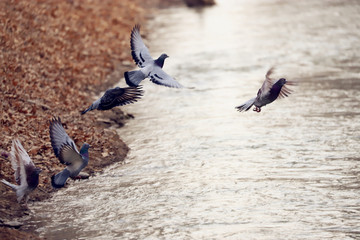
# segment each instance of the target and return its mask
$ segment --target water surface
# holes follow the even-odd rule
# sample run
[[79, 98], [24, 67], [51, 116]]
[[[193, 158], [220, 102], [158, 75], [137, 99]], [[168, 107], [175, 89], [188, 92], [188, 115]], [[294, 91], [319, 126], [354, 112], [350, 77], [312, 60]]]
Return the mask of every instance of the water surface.
[[[74, 183], [62, 191], [57, 192], [50, 201], [37, 203], [31, 208], [34, 214], [30, 223], [38, 228], [39, 235], [52, 239], [360, 239], [360, 159], [359, 155], [360, 125], [359, 117], [360, 111], [360, 3], [356, 1], [317, 1], [219, 0], [216, 7], [201, 9], [176, 8], [160, 10], [153, 21], [144, 27], [148, 30], [147, 41], [151, 54], [156, 57], [165, 51], [169, 56], [163, 69], [188, 88], [182, 89], [171, 89], [144, 81], [145, 96], [140, 102], [123, 108], [136, 117], [118, 132], [131, 149], [125, 164], [115, 164], [100, 175], [85, 181]], [[240, 113], [233, 108], [256, 95], [267, 70], [272, 66], [278, 67], [273, 77], [299, 81], [299, 85], [291, 88], [295, 91], [289, 98], [277, 101], [263, 108], [261, 113], [250, 112]]]

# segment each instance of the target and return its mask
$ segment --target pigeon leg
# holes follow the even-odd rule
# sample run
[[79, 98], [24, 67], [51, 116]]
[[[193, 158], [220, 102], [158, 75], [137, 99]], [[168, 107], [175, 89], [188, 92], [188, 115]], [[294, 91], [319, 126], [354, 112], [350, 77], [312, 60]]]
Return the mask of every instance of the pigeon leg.
[[26, 195], [25, 198], [25, 207], [28, 208], [28, 205], [27, 204], [29, 199], [29, 195]]
[[254, 111], [259, 112], [257, 113], [261, 112], [261, 108], [256, 106], [255, 107], [253, 110]]
[[72, 178], [74, 182], [77, 180], [79, 180], [80, 182], [81, 178], [80, 176], [77, 176]]

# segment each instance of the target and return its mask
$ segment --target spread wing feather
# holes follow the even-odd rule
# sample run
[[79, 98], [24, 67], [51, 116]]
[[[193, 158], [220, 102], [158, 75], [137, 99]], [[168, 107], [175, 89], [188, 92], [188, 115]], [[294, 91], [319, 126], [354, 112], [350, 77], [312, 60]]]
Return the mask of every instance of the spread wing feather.
[[161, 85], [174, 88], [182, 88], [183, 86], [174, 79], [160, 68], [161, 67], [156, 67], [150, 72], [149, 76], [150, 74], [151, 81], [159, 85]]
[[143, 92], [140, 85], [140, 87], [135, 87], [119, 88], [119, 87], [112, 89], [107, 90], [104, 95], [101, 99], [100, 105], [101, 109], [109, 109], [117, 106], [121, 106], [135, 102], [139, 99], [140, 99], [143, 93]]
[[14, 172], [15, 179], [18, 185], [22, 185], [23, 186], [27, 185], [27, 180], [26, 182], [27, 177], [26, 174], [25, 165], [31, 165], [35, 167], [29, 156], [18, 139], [15, 139], [12, 143], [12, 149], [11, 147], [10, 157], [13, 170], [14, 168], [15, 174]]
[[284, 87], [282, 87], [278, 97], [279, 99], [282, 98], [288, 97], [293, 91], [286, 86], [286, 85], [286, 84], [282, 86]]
[[141, 68], [154, 61], [150, 54], [148, 49], [145, 45], [140, 34], [140, 25], [135, 25], [131, 33], [131, 38], [130, 42], [131, 46], [131, 53], [134, 60], [137, 65]]
[[268, 93], [273, 85], [273, 79], [269, 76], [271, 76], [275, 69], [274, 67], [271, 67], [267, 72], [265, 76], [265, 81], [263, 83], [262, 87], [261, 87], [259, 92], [261, 96], [259, 97], [262, 97]]
[[63, 145], [63, 146], [60, 151], [59, 158], [60, 161], [67, 164], [68, 165], [72, 165], [70, 166], [76, 168], [80, 167], [83, 161], [82, 157], [76, 149], [75, 149], [70, 145]]
[[72, 147], [77, 153], [79, 153], [74, 142], [67, 134], [63, 126], [59, 117], [57, 118], [54, 117], [50, 122], [50, 132], [51, 144], [53, 148], [55, 154], [59, 159], [61, 163], [65, 164], [65, 162], [64, 162], [59, 158], [61, 150], [63, 146], [68, 145]]

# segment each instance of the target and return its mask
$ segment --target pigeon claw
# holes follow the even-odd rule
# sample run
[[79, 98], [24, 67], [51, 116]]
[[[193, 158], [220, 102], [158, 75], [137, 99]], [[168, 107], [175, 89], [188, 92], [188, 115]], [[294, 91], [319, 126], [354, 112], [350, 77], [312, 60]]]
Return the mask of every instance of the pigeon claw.
[[259, 107], [254, 106], [256, 107], [252, 110], [257, 112], [260, 113], [261, 112], [261, 108]]

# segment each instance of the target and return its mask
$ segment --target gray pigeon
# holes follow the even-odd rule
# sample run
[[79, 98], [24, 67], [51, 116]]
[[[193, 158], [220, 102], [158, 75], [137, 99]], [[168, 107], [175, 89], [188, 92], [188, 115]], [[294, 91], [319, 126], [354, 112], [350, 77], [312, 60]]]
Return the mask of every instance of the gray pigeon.
[[131, 33], [131, 52], [133, 59], [137, 65], [141, 68], [140, 70], [130, 71], [125, 72], [124, 75], [126, 82], [129, 86], [138, 86], [142, 80], [149, 77], [151, 81], [157, 84], [169, 87], [178, 88], [184, 87], [162, 70], [163, 65], [165, 60], [169, 56], [166, 54], [162, 54], [158, 59], [154, 60], [151, 56], [148, 49], [145, 45], [141, 37], [140, 32], [140, 25], [135, 25]]
[[75, 178], [79, 175], [80, 171], [88, 165], [89, 158], [88, 149], [90, 148], [90, 144], [84, 143], [79, 152], [73, 140], [68, 136], [63, 127], [60, 118], [54, 118], [50, 122], [50, 132], [51, 144], [53, 148], [55, 154], [62, 164], [65, 164], [66, 166], [64, 170], [51, 177], [51, 183], [54, 188], [60, 188], [64, 186], [66, 182], [69, 177]]
[[16, 193], [17, 197], [17, 201], [20, 203], [24, 196], [25, 198], [25, 204], [26, 206], [29, 198], [29, 194], [34, 190], [35, 190], [38, 185], [39, 181], [39, 176], [41, 169], [36, 167], [23, 147], [18, 139], [13, 140], [10, 155], [11, 164], [14, 171], [15, 180], [18, 185], [12, 184], [5, 180], [1, 180], [1, 182], [12, 188]]
[[275, 82], [274, 79], [271, 79], [270, 76], [273, 72], [275, 68], [270, 68], [266, 74], [266, 78], [262, 86], [258, 91], [257, 95], [258, 96], [253, 98], [241, 105], [236, 107], [237, 110], [241, 112], [242, 111], [248, 111], [251, 107], [251, 106], [255, 105], [255, 107], [252, 111], [261, 112], [261, 107], [262, 107], [272, 102], [278, 98], [282, 98], [287, 97], [292, 91], [285, 85], [294, 85], [295, 83], [287, 80], [283, 78], [281, 78]]
[[121, 106], [135, 102], [142, 96], [143, 91], [141, 90], [141, 86], [139, 87], [129, 87], [123, 88], [117, 87], [112, 89], [108, 89], [102, 97], [93, 102], [91, 106], [87, 109], [82, 112], [81, 114], [85, 114], [87, 112], [95, 109], [100, 110], [108, 110], [113, 108], [117, 106]]

